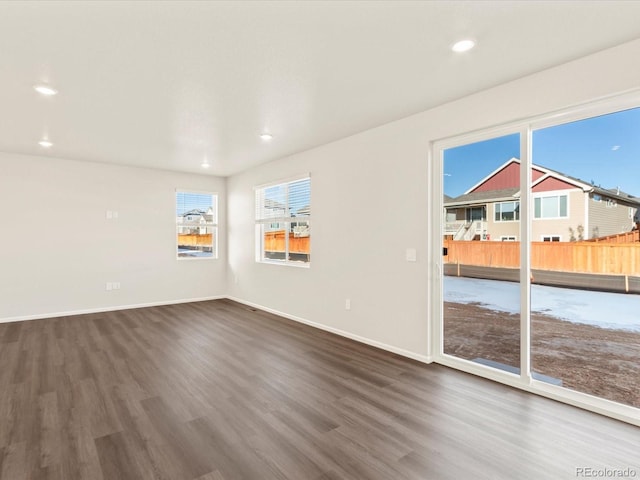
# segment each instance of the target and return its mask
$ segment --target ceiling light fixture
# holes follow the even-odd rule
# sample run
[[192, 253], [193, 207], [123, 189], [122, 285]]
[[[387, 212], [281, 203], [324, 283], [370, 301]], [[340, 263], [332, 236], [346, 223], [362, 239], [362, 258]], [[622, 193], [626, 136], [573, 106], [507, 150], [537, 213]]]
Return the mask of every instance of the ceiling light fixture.
[[53, 143], [48, 140], [44, 139], [38, 142], [38, 143], [41, 147], [45, 148], [49, 148], [54, 145], [53, 144]]
[[460, 53], [468, 51], [475, 47], [476, 43], [474, 40], [469, 39], [465, 39], [459, 41], [452, 45], [451, 50], [457, 53]]
[[210, 167], [210, 164], [209, 164], [207, 159], [205, 158], [201, 164], [201, 167], [206, 169]]
[[52, 87], [48, 85], [42, 84], [38, 84], [40, 85], [35, 85], [33, 88], [39, 93], [45, 96], [52, 96], [57, 95], [58, 91]]
[[265, 132], [260, 135], [260, 138], [265, 141], [269, 141], [269, 140], [273, 139], [273, 135], [269, 133]]

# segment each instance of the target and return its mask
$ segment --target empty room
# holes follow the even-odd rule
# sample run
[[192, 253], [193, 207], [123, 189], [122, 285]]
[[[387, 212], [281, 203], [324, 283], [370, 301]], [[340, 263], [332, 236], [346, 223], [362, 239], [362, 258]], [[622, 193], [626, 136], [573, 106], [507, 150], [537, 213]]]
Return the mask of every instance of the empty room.
[[0, 236], [0, 480], [383, 480], [640, 478], [640, 13], [640, 1], [397, 1], [0, 1], [0, 211], [6, 223]]

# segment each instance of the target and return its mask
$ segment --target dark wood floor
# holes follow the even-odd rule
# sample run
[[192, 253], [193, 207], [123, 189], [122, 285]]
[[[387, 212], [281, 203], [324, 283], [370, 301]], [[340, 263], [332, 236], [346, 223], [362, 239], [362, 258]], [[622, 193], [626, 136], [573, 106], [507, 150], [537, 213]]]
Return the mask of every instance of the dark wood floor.
[[231, 480], [248, 479], [435, 479], [508, 479], [555, 480], [579, 478], [576, 468], [631, 467], [640, 478], [640, 429], [619, 422], [436, 365], [424, 365], [228, 301], [207, 302], [5, 324], [0, 324], [0, 479], [112, 480], [123, 479]]

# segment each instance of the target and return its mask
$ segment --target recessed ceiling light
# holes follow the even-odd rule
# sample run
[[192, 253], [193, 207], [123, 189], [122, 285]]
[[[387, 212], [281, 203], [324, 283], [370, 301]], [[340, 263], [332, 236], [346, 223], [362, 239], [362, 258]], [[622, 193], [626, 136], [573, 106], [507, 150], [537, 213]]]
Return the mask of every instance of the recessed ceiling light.
[[59, 92], [58, 91], [52, 87], [48, 85], [42, 84], [38, 84], [40, 85], [35, 85], [33, 88], [39, 93], [46, 96], [51, 96], [55, 95]]
[[45, 148], [49, 148], [54, 145], [53, 144], [53, 143], [48, 140], [44, 139], [38, 142], [38, 143], [41, 147]]
[[468, 51], [475, 47], [476, 43], [474, 40], [469, 39], [465, 39], [457, 42], [451, 47], [452, 51], [457, 52], [455, 53], [460, 53]]
[[205, 158], [201, 164], [201, 167], [204, 168], [209, 168], [210, 166], [210, 164], [209, 164], [207, 159]]
[[260, 135], [260, 138], [263, 140], [268, 141], [272, 139], [273, 139], [273, 135], [269, 133], [265, 132]]

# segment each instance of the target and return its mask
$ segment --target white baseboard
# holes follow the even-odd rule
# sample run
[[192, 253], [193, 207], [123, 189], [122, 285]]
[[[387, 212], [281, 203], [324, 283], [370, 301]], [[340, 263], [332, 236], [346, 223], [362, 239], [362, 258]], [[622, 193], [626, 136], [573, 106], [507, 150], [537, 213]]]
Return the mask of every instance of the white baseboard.
[[387, 344], [373, 340], [342, 330], [279, 311], [274, 309], [250, 302], [231, 296], [227, 296], [226, 298], [235, 302], [242, 304], [270, 313], [322, 330], [368, 345], [418, 361], [427, 364], [432, 363], [433, 359], [429, 356], [419, 354]]
[[100, 307], [89, 309], [78, 310], [59, 312], [22, 316], [0, 318], [0, 323], [6, 323], [19, 321], [34, 320], [87, 314], [108, 312], [112, 311], [132, 309], [178, 304], [214, 300], [229, 298], [223, 295], [214, 296], [186, 299], [179, 299], [145, 303], [141, 304], [123, 305], [104, 307]]
[[226, 295], [205, 297], [188, 299], [179, 299], [128, 305], [123, 305], [77, 310], [30, 315], [0, 318], [0, 323], [4, 323], [79, 315], [99, 313], [121, 310], [187, 303], [223, 299], [227, 299], [307, 325], [322, 330], [368, 345], [424, 363], [428, 364], [433, 362], [433, 357], [419, 354], [348, 332], [279, 311], [234, 297]]

